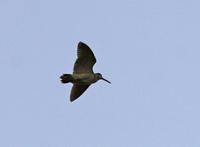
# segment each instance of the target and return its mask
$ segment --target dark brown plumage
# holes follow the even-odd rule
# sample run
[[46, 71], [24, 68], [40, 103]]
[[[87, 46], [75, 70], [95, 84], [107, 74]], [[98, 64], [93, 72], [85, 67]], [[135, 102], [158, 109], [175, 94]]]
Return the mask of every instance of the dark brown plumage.
[[73, 83], [73, 85], [70, 96], [70, 100], [71, 102], [75, 100], [83, 94], [87, 89], [90, 85], [96, 82], [101, 79], [109, 83], [110, 83], [108, 80], [104, 79], [100, 73], [94, 73], [93, 71], [93, 67], [96, 62], [96, 59], [93, 52], [92, 51], [89, 47], [89, 46], [82, 42], [80, 42], [78, 43], [77, 52], [77, 58], [75, 62], [73, 70], [73, 74], [63, 74], [60, 78], [62, 83]]

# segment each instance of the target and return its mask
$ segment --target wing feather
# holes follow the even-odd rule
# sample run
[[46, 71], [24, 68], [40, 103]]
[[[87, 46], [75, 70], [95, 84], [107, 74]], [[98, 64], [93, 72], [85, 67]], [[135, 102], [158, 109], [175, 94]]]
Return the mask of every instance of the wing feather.
[[70, 100], [71, 102], [75, 100], [83, 94], [87, 89], [90, 85], [82, 85], [74, 84], [72, 88], [70, 96]]
[[96, 59], [93, 52], [92, 51], [89, 47], [89, 46], [82, 42], [79, 42], [77, 49], [77, 57], [76, 61], [74, 65], [74, 73], [93, 73], [93, 67], [96, 62]]

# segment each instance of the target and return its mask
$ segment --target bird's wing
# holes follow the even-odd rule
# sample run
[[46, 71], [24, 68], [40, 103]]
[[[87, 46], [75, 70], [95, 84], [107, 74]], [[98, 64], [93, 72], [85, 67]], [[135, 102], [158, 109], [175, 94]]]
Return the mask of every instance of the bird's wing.
[[74, 69], [73, 73], [93, 73], [93, 67], [96, 62], [96, 59], [93, 52], [92, 51], [85, 43], [81, 42], [79, 42], [77, 49], [77, 57], [76, 61], [74, 65]]
[[75, 100], [85, 92], [86, 90], [90, 85], [82, 85], [74, 84], [72, 88], [70, 96], [70, 100], [71, 102]]

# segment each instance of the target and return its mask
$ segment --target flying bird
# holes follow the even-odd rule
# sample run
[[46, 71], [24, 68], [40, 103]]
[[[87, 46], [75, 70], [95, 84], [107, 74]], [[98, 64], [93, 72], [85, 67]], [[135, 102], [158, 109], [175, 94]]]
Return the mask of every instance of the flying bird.
[[70, 97], [70, 101], [72, 102], [82, 95], [87, 89], [90, 85], [98, 81], [99, 80], [103, 80], [111, 84], [112, 83], [104, 78], [103, 77], [101, 73], [94, 73], [93, 71], [93, 67], [96, 62], [96, 59], [93, 52], [92, 51], [89, 46], [82, 42], [80, 42], [78, 43], [77, 52], [77, 58], [75, 62], [73, 70], [73, 74], [64, 74], [60, 76], [61, 82], [62, 83], [64, 84], [69, 83], [73, 83], [73, 88], [72, 86]]

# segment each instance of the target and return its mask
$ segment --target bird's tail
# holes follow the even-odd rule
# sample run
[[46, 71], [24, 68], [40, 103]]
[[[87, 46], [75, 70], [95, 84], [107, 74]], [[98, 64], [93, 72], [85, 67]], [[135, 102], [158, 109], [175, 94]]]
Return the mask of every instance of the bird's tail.
[[61, 76], [60, 77], [62, 83], [66, 83], [73, 82], [73, 78], [71, 74], [64, 74]]

